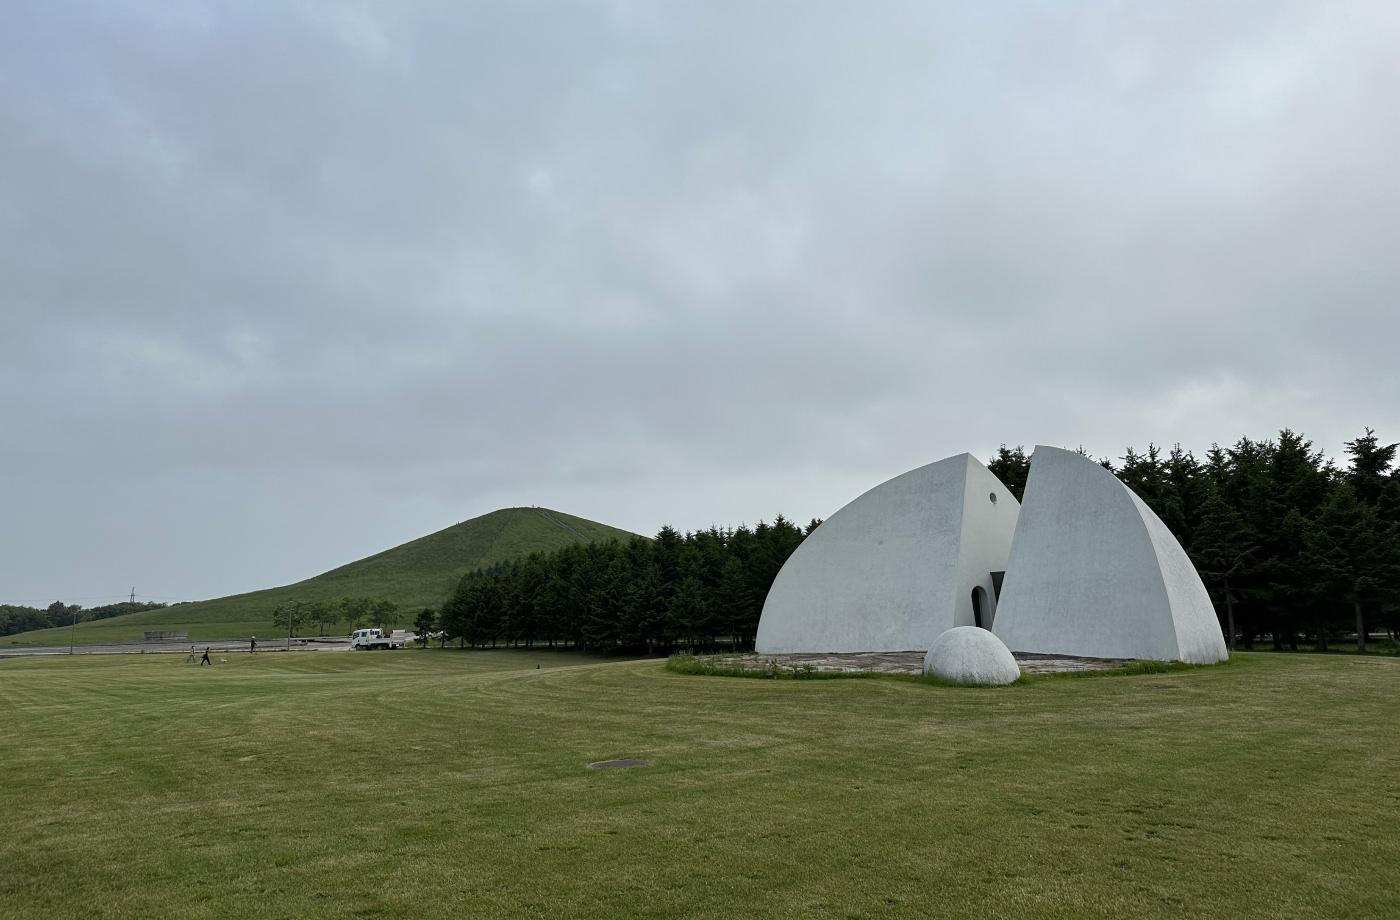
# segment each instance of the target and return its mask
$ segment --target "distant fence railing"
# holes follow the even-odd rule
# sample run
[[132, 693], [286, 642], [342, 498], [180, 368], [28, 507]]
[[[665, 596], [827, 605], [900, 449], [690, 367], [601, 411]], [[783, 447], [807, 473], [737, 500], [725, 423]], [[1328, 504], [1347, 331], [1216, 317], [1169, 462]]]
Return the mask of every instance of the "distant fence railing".
[[145, 631], [144, 636], [145, 640], [183, 640], [188, 638], [188, 631]]

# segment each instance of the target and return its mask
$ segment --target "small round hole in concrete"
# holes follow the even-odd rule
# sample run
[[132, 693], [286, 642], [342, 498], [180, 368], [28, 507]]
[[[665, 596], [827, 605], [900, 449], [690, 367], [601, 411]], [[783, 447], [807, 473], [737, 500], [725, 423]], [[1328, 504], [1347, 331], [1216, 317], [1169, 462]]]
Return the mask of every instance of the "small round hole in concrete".
[[638, 759], [632, 759], [621, 759], [600, 761], [588, 764], [588, 769], [601, 769], [624, 768], [638, 767], [651, 765], [651, 761]]

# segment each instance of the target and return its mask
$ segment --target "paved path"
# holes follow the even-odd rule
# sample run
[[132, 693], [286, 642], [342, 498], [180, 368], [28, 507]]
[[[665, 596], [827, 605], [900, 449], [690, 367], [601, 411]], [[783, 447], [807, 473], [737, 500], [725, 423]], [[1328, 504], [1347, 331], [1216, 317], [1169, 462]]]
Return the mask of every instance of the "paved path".
[[[207, 646], [211, 655], [249, 654], [249, 639], [222, 639], [218, 640], [140, 640], [72, 646], [72, 653], [77, 655], [142, 654], [188, 654], [192, 644], [200, 655]], [[349, 638], [338, 637], [314, 638], [292, 639], [290, 649], [294, 651], [348, 651]], [[13, 657], [68, 655], [71, 647], [65, 646], [0, 649], [0, 658]], [[259, 640], [258, 654], [287, 651], [287, 640]]]
[[580, 538], [587, 543], [591, 544], [595, 542], [593, 538], [587, 536], [556, 517], [550, 510], [535, 505], [535, 510], [551, 522]]

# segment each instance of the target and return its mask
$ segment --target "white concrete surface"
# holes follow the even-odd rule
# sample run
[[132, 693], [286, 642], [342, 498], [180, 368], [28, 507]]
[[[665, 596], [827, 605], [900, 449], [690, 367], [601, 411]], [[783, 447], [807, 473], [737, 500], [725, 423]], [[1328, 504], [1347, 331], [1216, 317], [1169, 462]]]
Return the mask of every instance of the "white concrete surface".
[[1209, 596], [1188, 556], [1158, 517], [1111, 472], [1075, 452], [1037, 445], [1034, 452], [993, 630], [1012, 651], [1108, 658], [1130, 658], [1208, 663], [1224, 660], [1228, 654]]
[[936, 675], [960, 684], [988, 684], [999, 685], [1012, 683], [1020, 677], [1021, 670], [1012, 653], [998, 637], [988, 630], [970, 626], [961, 626], [949, 629], [936, 638], [924, 659], [923, 673]]
[[984, 626], [991, 626], [997, 615], [990, 572], [1005, 570], [1019, 508], [1013, 496], [974, 456], [963, 454], [916, 469], [879, 485], [835, 512], [806, 539], [780, 571], [765, 601], [755, 644], [759, 654], [810, 652], [878, 652], [928, 649], [938, 635], [954, 626], [974, 626], [973, 589], [985, 592]]

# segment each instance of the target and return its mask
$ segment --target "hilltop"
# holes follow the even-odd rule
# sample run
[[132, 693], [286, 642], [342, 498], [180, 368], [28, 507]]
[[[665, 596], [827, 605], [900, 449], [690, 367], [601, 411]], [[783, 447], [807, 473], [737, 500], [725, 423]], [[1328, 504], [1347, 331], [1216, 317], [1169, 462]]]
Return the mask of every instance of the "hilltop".
[[[271, 610], [278, 602], [292, 598], [309, 601], [337, 599], [344, 596], [363, 595], [388, 598], [403, 610], [406, 624], [425, 606], [437, 606], [451, 594], [464, 574], [501, 562], [521, 558], [535, 551], [549, 552], [573, 543], [631, 538], [630, 532], [552, 510], [536, 508], [511, 508], [492, 512], [290, 585], [77, 624], [77, 642], [86, 643], [140, 639], [145, 630], [188, 630], [192, 639], [265, 635], [272, 638], [278, 635], [271, 622]], [[0, 640], [5, 646], [35, 646], [68, 644], [67, 628], [23, 632]]]

